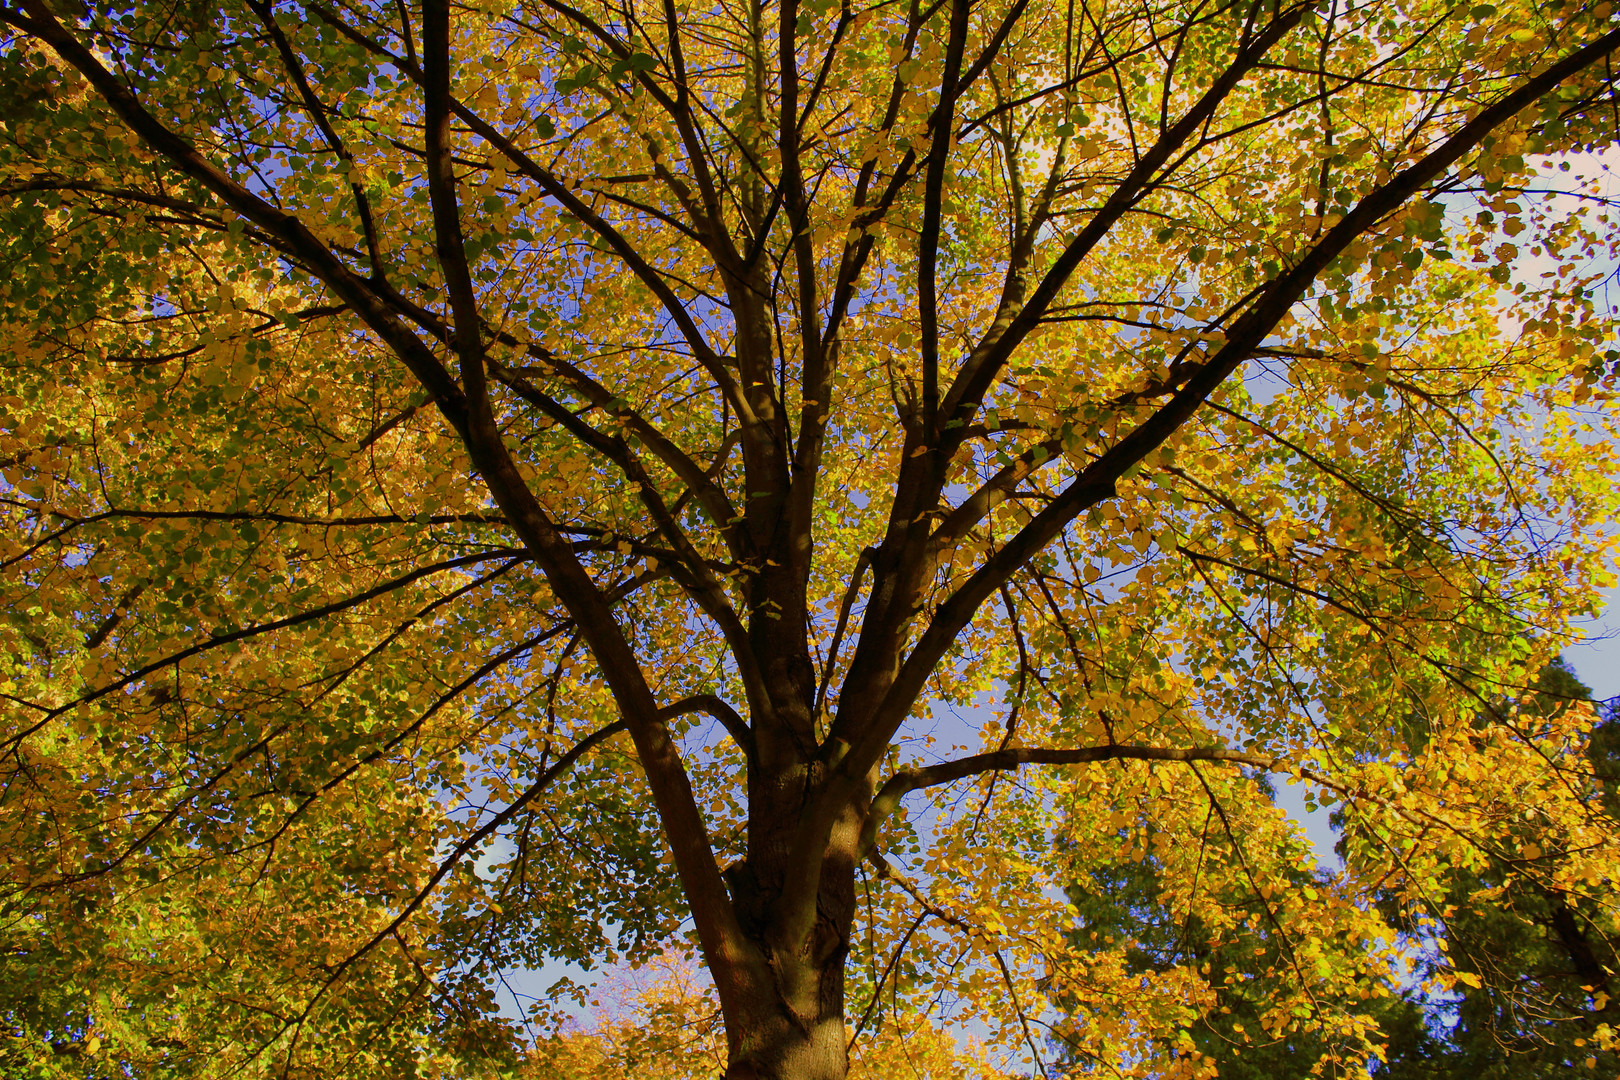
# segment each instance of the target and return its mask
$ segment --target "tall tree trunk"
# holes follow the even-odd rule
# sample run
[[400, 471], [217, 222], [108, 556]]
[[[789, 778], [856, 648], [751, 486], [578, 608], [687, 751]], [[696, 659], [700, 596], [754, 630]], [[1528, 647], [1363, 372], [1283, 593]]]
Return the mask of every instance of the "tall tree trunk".
[[762, 987], [742, 1023], [734, 1023], [728, 1032], [729, 1058], [724, 1080], [844, 1080], [848, 1070], [844, 1005], [845, 952], [841, 949], [818, 965], [811, 961], [778, 963], [774, 986]]
[[793, 841], [813, 793], [823, 778], [821, 766], [801, 761], [790, 767], [752, 778], [748, 857], [725, 870], [726, 885], [751, 957], [741, 994], [734, 995], [727, 1009], [729, 1056], [726, 1080], [843, 1080], [848, 1068], [844, 1014], [845, 966], [854, 919], [857, 816], [852, 810], [841, 819], [823, 857], [814, 899], [814, 915], [805, 934], [784, 934], [780, 922], [783, 903], [793, 900]]
[[[786, 852], [785, 836], [761, 845], [758, 869], [747, 860], [727, 869], [725, 879], [753, 957], [740, 994], [735, 993], [726, 1011], [729, 1057], [726, 1080], [843, 1080], [848, 1070], [844, 1019], [845, 968], [854, 913], [854, 865], [847, 842], [824, 862], [814, 921], [807, 939], [794, 949], [770, 940], [773, 905], [781, 896], [781, 855]], [[780, 823], [790, 825], [796, 818], [788, 816]]]

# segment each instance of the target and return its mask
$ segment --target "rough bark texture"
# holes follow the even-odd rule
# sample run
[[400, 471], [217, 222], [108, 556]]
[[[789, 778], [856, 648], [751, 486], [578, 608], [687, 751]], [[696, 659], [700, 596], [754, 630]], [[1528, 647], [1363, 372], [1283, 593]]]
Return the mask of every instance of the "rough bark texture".
[[745, 1013], [737, 1024], [727, 1025], [730, 1056], [725, 1080], [841, 1080], [847, 1073], [846, 1031], [844, 1021], [844, 951], [840, 949], [817, 964], [811, 958], [783, 961], [777, 966], [771, 986], [760, 986], [744, 1005]]

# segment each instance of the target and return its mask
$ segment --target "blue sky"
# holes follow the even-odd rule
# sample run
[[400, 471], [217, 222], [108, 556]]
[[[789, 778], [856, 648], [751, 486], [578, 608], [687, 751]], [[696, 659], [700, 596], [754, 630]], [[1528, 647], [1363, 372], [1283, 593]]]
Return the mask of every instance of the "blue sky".
[[1599, 619], [1587, 625], [1588, 642], [1565, 650], [1564, 655], [1582, 681], [1591, 688], [1595, 697], [1604, 700], [1620, 695], [1620, 586], [1605, 591], [1606, 609]]

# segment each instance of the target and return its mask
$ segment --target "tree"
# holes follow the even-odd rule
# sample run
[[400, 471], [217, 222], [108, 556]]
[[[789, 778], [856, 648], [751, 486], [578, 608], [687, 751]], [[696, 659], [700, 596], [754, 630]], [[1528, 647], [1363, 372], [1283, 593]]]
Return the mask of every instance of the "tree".
[[[1446, 1014], [1433, 1024], [1440, 1037], [1438, 1046], [1417, 1048], [1406, 1058], [1392, 1057], [1388, 1074], [1392, 1077], [1559, 1077], [1583, 1062], [1601, 1074], [1616, 1070], [1620, 1057], [1595, 1034], [1601, 1025], [1613, 1025], [1620, 1013], [1613, 999], [1620, 967], [1620, 939], [1611, 913], [1547, 882], [1515, 861], [1497, 857], [1473, 872], [1459, 871], [1446, 883], [1444, 953], [1429, 942], [1424, 950], [1429, 966], [1456, 971], [1448, 992], [1429, 1004], [1432, 1011]], [[1559, 657], [1539, 673], [1518, 717], [1510, 718], [1501, 707], [1484, 711], [1480, 724], [1528, 722], [1591, 699], [1591, 692]], [[1586, 747], [1589, 769], [1600, 782], [1587, 796], [1612, 817], [1616, 809], [1609, 783], [1616, 766], [1612, 716], [1597, 724]]]
[[[1071, 936], [1078, 948], [1121, 952], [1125, 969], [1138, 977], [1160, 976], [1186, 966], [1205, 972], [1213, 1001], [1180, 1030], [1169, 1028], [1154, 1033], [1168, 1047], [1187, 1042], [1227, 1080], [1306, 1077], [1334, 1050], [1335, 1034], [1310, 1026], [1286, 1029], [1267, 1021], [1279, 1004], [1297, 998], [1296, 955], [1290, 928], [1271, 918], [1266, 899], [1239, 880], [1208, 894], [1203, 904], [1189, 903], [1159, 857], [1092, 867], [1086, 879], [1070, 891], [1078, 915]], [[1293, 866], [1284, 865], [1281, 886], [1292, 892], [1334, 890], [1334, 875], [1316, 866], [1307, 841], [1274, 806], [1275, 791], [1262, 784], [1266, 798], [1248, 804], [1231, 800], [1234, 832], [1205, 837], [1206, 854], [1231, 858], [1237, 844], [1290, 854]], [[1397, 1062], [1431, 1048], [1418, 1004], [1393, 985], [1390, 994], [1361, 1004], [1335, 1003], [1334, 1010], [1360, 1012], [1374, 1020], [1386, 1040], [1384, 1056]], [[1352, 967], [1366, 949], [1351, 937], [1323, 940], [1320, 953], [1332, 966]], [[1060, 1026], [1060, 1049], [1071, 1040]], [[1357, 993], [1352, 985], [1339, 993]]]
[[[1602, 907], [1573, 902], [1506, 858], [1495, 857], [1479, 870], [1454, 869], [1445, 881], [1443, 903], [1427, 907], [1389, 897], [1383, 905], [1390, 927], [1415, 927], [1406, 948], [1420, 957], [1421, 978], [1368, 1008], [1388, 1042], [1374, 1075], [1400, 1080], [1480, 1077], [1562, 1076], [1591, 1058], [1599, 1076], [1613, 1071], [1616, 1059], [1595, 1034], [1616, 1012], [1609, 997], [1617, 964], [1614, 940], [1603, 932], [1614, 920]], [[1190, 913], [1175, 917], [1173, 884], [1164, 880], [1159, 859], [1094, 866], [1087, 881], [1071, 891], [1080, 921], [1073, 933], [1081, 947], [1128, 940], [1126, 963], [1135, 972], [1162, 972], [1186, 963], [1209, 965], [1217, 1002], [1190, 1031], [1199, 1052], [1213, 1060], [1221, 1077], [1307, 1077], [1327, 1047], [1323, 1034], [1309, 1028], [1255, 1045], [1242, 1034], [1254, 1028], [1279, 992], [1287, 993], [1288, 931], [1264, 919], [1259, 897], [1240, 891], [1215, 899], [1224, 908], [1250, 910], [1249, 925], [1235, 933], [1212, 932]], [[1590, 701], [1591, 693], [1558, 657], [1538, 674], [1527, 702], [1495, 702], [1475, 719], [1478, 726], [1530, 721]], [[1585, 749], [1593, 776], [1614, 775], [1608, 720], [1595, 730]], [[1295, 870], [1290, 888], [1332, 888], [1334, 875], [1320, 868]], [[1256, 820], [1241, 831], [1249, 844], [1276, 814], [1269, 791]], [[1274, 849], [1302, 845], [1303, 837], [1283, 835], [1269, 842]], [[1437, 910], [1444, 914], [1443, 931], [1437, 934], [1427, 917]], [[1355, 942], [1339, 941], [1325, 946], [1358, 952]], [[1421, 724], [1408, 737], [1421, 738]], [[1590, 799], [1606, 798], [1593, 788]]]
[[[1196, 1073], [1203, 1059], [1151, 1037], [1207, 1000], [1204, 973], [1188, 966], [1144, 983], [1068, 949], [1062, 888], [1105, 839], [1060, 823], [1131, 804], [1112, 842], [1176, 855], [1188, 904], [1239, 887], [1292, 929], [1288, 987], [1266, 1024], [1325, 1031], [1331, 1060], [1364, 1062], [1379, 1034], [1351, 1003], [1388, 991], [1396, 962], [1369, 898], [1391, 888], [1420, 904], [1451, 865], [1474, 865], [1509, 839], [1564, 857], [1548, 872], [1606, 912], [1616, 857], [1613, 824], [1590, 803], [1579, 717], [1480, 736], [1471, 704], [1524, 682], [1608, 575], [1613, 365], [1596, 291], [1612, 236], [1602, 199], [1556, 195], [1542, 172], [1614, 139], [1608, 4], [1283, 3], [609, 4], [136, 3], [88, 8], [26, 0], [3, 5], [5, 442], [7, 960], [26, 986], [67, 971], [99, 1005], [49, 1036], [128, 1071], [262, 1070], [283, 1075], [475, 1071], [517, 1061], [492, 998], [499, 971], [548, 959], [648, 959], [687, 932], [715, 985], [731, 1079], [843, 1076], [850, 1030], [940, 992], [975, 1009], [1008, 1054], [1039, 1058], [1053, 1000], [1077, 1003], [1084, 1061]], [[1347, 810], [1350, 872], [1330, 891], [1291, 889], [1294, 855], [1258, 834], [1201, 857], [1262, 770], [1286, 772]], [[1431, 737], [1410, 753], [1395, 721], [1417, 714]], [[949, 709], [967, 709], [963, 734], [927, 735]], [[1319, 947], [1332, 934], [1363, 943], [1360, 956]], [[1521, 251], [1547, 273], [1514, 280]]]

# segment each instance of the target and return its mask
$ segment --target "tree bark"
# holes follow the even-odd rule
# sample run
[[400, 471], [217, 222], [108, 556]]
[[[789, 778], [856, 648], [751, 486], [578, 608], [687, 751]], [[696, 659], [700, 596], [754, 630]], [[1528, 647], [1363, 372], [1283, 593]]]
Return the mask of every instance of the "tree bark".
[[848, 1072], [847, 1035], [844, 1019], [845, 948], [840, 948], [818, 961], [813, 957], [774, 963], [772, 986], [762, 987], [745, 1006], [746, 1015], [728, 1027], [729, 1058], [724, 1080], [844, 1080]]
[[767, 771], [751, 779], [748, 857], [728, 867], [723, 875], [742, 934], [750, 943], [748, 968], [730, 981], [746, 988], [726, 1003], [729, 1062], [725, 1077], [752, 1080], [842, 1080], [847, 1072], [844, 990], [845, 968], [855, 911], [855, 870], [860, 823], [852, 813], [842, 819], [824, 855], [808, 933], [783, 932], [782, 905], [794, 903], [794, 841], [824, 767], [801, 761], [795, 768]]

